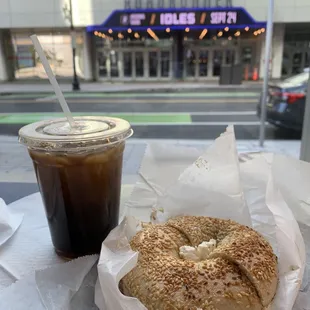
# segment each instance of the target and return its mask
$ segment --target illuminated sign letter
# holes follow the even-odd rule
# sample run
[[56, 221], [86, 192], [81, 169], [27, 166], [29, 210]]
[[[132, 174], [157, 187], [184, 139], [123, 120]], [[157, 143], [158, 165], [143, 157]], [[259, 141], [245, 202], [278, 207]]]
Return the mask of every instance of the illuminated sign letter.
[[237, 13], [235, 12], [227, 12], [227, 23], [230, 24], [236, 24], [237, 22]]
[[192, 25], [194, 25], [196, 22], [195, 13], [193, 12], [191, 12], [187, 14], [187, 24]]
[[212, 12], [211, 15], [211, 24], [226, 24], [226, 12]]
[[179, 24], [182, 25], [186, 25], [187, 23], [187, 13], [180, 13], [179, 16]]
[[161, 13], [160, 16], [161, 25], [172, 25], [173, 23], [173, 14], [171, 13]]

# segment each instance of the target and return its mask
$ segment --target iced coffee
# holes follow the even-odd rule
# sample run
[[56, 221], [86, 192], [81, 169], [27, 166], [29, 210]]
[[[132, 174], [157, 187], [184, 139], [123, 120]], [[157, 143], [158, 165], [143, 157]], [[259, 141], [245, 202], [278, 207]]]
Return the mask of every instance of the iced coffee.
[[[64, 124], [51, 122], [47, 125], [43, 122], [26, 126], [20, 130], [20, 139], [22, 143], [26, 144], [33, 162], [44, 205], [53, 243], [56, 251], [59, 255], [69, 258], [90, 254], [99, 253], [102, 242], [112, 229], [118, 225], [121, 184], [123, 151], [125, 146], [125, 141], [132, 133], [130, 126], [125, 120], [107, 118], [80, 118], [79, 123], [83, 128], [71, 133], [69, 128], [61, 128]], [[36, 135], [30, 128], [40, 128], [36, 132], [40, 132], [40, 137], [33, 140]], [[87, 126], [92, 121], [96, 123], [91, 126]], [[43, 128], [48, 128], [45, 132]]]

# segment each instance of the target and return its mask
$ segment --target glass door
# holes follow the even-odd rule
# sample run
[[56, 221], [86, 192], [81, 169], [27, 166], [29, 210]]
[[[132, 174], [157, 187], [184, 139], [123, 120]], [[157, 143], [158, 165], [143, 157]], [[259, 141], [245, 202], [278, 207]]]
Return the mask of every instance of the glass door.
[[208, 69], [209, 55], [209, 51], [204, 49], [205, 50], [200, 50], [198, 56], [198, 73], [199, 77], [208, 77]]
[[160, 51], [160, 71], [160, 77], [170, 77], [170, 62], [171, 64], [170, 57], [170, 51]]
[[128, 51], [124, 52], [123, 53], [123, 76], [126, 78], [132, 78], [133, 68], [132, 55], [133, 57], [132, 52]]
[[99, 78], [107, 78], [108, 76], [108, 53], [106, 52], [102, 49], [102, 51], [98, 51], [97, 54], [98, 73]]
[[115, 78], [119, 77], [119, 55], [118, 51], [112, 50], [110, 52], [110, 70], [111, 78]]
[[144, 77], [144, 56], [142, 51], [135, 51], [135, 77], [138, 78]]
[[194, 78], [196, 75], [196, 52], [194, 49], [190, 48], [188, 48], [185, 54], [185, 77], [188, 78]]
[[223, 50], [214, 50], [213, 53], [213, 69], [212, 76], [216, 77], [220, 76], [221, 67], [223, 62]]
[[231, 49], [227, 49], [225, 52], [225, 64], [228, 65], [234, 65], [235, 63], [235, 50]]
[[158, 71], [159, 61], [158, 52], [156, 51], [149, 51], [148, 54], [148, 77], [151, 78], [157, 78], [158, 76]]

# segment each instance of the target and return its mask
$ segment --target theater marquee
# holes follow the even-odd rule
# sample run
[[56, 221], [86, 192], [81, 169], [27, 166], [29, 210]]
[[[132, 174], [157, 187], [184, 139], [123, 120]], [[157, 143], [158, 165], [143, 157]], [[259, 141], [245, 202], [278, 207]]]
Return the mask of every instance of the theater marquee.
[[200, 7], [204, 8], [209, 7], [233, 7], [233, 0], [124, 0], [124, 9], [130, 9], [153, 8], [170, 8], [181, 7], [185, 8], [192, 7], [196, 7], [194, 8]]
[[186, 27], [191, 27], [191, 29], [210, 28], [222, 28], [226, 26], [234, 28], [246, 26], [263, 27], [265, 23], [256, 21], [242, 8], [183, 8], [171, 9], [165, 8], [163, 9], [150, 9], [128, 10], [115, 10], [112, 13], [103, 24], [87, 27], [88, 31], [113, 29], [121, 31], [130, 28], [140, 30], [145, 30], [149, 28], [156, 30], [165, 30], [167, 26], [172, 29], [182, 29]]

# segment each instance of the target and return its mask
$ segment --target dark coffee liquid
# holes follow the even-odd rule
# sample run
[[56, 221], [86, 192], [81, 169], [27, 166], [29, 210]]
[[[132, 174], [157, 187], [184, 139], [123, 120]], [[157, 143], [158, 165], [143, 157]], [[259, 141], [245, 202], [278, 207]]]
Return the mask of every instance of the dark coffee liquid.
[[102, 242], [112, 229], [118, 225], [121, 181], [124, 142], [116, 146], [107, 148], [99, 152], [86, 155], [64, 155], [60, 153], [47, 153], [30, 150], [30, 155], [33, 161], [38, 182], [45, 208], [53, 243], [58, 254], [65, 257], [72, 258], [89, 254], [100, 253]]

